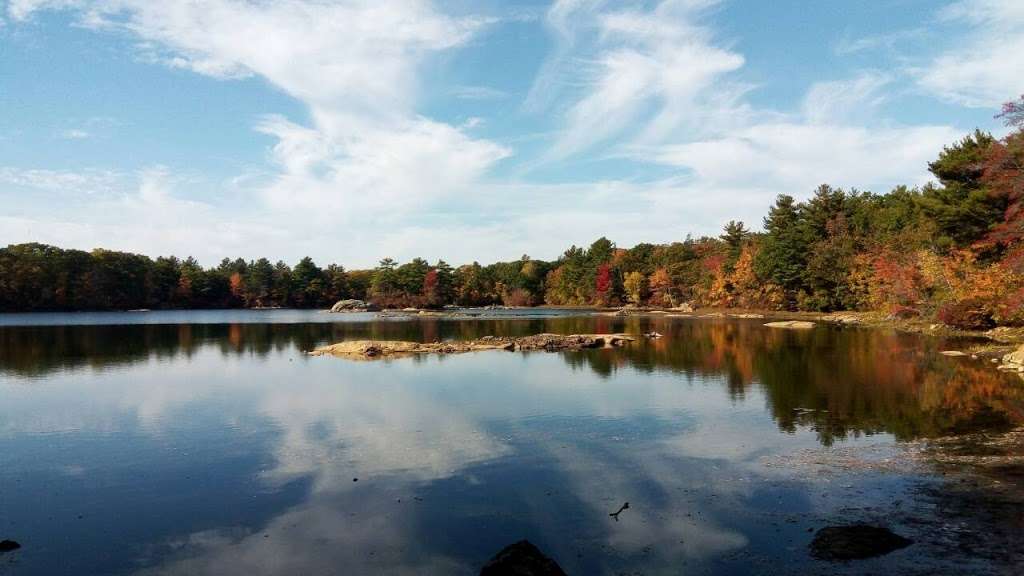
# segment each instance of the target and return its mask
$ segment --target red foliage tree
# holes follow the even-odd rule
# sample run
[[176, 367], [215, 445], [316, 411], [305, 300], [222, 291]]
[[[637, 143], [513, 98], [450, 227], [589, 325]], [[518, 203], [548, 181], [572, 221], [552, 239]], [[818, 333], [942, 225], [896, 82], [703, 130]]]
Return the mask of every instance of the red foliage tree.
[[439, 286], [438, 273], [436, 269], [430, 269], [424, 276], [422, 290], [422, 295], [426, 304], [430, 306], [438, 306], [444, 304], [440, 293]]

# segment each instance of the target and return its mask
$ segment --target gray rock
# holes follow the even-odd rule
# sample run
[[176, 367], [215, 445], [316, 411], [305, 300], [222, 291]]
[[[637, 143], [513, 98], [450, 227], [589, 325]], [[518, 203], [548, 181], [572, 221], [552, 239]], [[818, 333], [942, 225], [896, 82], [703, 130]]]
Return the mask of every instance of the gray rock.
[[365, 301], [354, 299], [347, 299], [345, 300], [340, 300], [333, 305], [330, 312], [334, 313], [343, 312], [368, 311], [377, 309], [371, 304], [366, 303]]

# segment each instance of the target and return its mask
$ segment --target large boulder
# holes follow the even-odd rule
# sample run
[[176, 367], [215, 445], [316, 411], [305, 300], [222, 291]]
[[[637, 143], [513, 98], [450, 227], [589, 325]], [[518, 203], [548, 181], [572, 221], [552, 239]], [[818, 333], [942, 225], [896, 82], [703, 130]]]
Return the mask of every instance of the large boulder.
[[530, 542], [526, 540], [522, 540], [506, 547], [496, 554], [480, 571], [480, 576], [567, 576], [556, 562], [546, 556]]
[[365, 302], [365, 301], [354, 299], [345, 299], [337, 302], [333, 305], [330, 311], [333, 313], [344, 312], [351, 312], [368, 311], [374, 309], [372, 305]]

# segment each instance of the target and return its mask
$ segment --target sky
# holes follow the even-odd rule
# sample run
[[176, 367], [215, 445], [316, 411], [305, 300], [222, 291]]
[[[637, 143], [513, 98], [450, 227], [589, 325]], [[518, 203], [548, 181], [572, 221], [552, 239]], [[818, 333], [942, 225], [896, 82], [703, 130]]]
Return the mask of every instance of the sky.
[[229, 257], [336, 262], [351, 268], [370, 267], [383, 257], [442, 259], [454, 264], [534, 257], [553, 260], [570, 245], [586, 245], [604, 235], [622, 247], [719, 233], [725, 221], [740, 220], [757, 230], [777, 194], [807, 198], [820, 183], [878, 193], [928, 183], [927, 161], [974, 128], [1006, 133], [992, 115], [1024, 89], [1024, 1], [1008, 0], [830, 2], [729, 0], [608, 1], [390, 0], [0, 0], [0, 245], [33, 241], [80, 249], [107, 248], [156, 255], [194, 256], [207, 266]]

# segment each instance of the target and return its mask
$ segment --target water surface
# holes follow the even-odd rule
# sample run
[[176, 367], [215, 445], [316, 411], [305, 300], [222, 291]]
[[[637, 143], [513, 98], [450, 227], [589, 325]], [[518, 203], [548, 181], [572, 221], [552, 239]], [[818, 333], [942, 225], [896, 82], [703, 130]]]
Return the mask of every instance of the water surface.
[[[804, 332], [767, 329], [757, 320], [615, 318], [551, 311], [471, 319], [391, 319], [282, 310], [113, 314], [23, 315], [0, 316], [0, 538], [16, 538], [25, 548], [0, 559], [0, 574], [473, 574], [491, 555], [511, 542], [527, 537], [573, 574], [677, 574], [818, 573], [963, 569], [999, 574], [1010, 567], [993, 559], [947, 556], [941, 540], [927, 540], [884, 558], [845, 566], [812, 561], [805, 551], [813, 530], [842, 519], [881, 521], [911, 533], [930, 519], [919, 488], [941, 480], [930, 470], [887, 472], [874, 468], [808, 466], [797, 454], [892, 453], [907, 442], [969, 432], [1009, 430], [1024, 421], [1024, 388], [1016, 376], [1001, 374], [980, 362], [941, 356], [938, 351], [958, 343], [887, 331], [823, 326]], [[436, 340], [540, 333], [643, 332], [654, 329], [666, 336], [620, 349], [557, 353], [490, 352], [366, 362], [303, 355], [318, 345], [354, 338]], [[616, 520], [608, 515], [628, 501], [631, 507]]]

